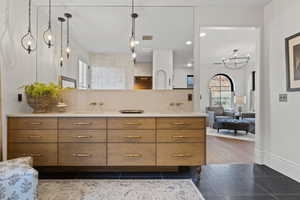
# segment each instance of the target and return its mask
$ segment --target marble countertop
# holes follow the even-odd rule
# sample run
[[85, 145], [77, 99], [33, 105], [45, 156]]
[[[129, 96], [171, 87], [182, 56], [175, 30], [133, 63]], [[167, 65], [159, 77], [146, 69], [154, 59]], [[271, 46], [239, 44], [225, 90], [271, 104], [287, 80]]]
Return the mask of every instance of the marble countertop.
[[7, 117], [205, 117], [208, 115], [204, 113], [191, 112], [183, 113], [184, 112], [170, 113], [156, 113], [146, 112], [142, 114], [124, 114], [117, 112], [98, 112], [100, 113], [92, 112], [68, 112], [64, 113], [44, 113], [40, 114], [26, 113], [15, 113], [7, 114]]

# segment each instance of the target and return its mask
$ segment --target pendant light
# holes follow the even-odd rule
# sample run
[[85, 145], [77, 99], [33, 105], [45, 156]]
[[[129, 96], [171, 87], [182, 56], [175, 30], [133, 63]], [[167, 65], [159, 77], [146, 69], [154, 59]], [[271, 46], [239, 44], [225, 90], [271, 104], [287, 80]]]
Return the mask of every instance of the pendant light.
[[136, 19], [138, 18], [138, 14], [136, 12], [135, 14], [135, 9], [134, 0], [132, 0], [131, 15], [132, 22], [131, 29], [131, 34], [129, 42], [130, 49], [132, 54], [132, 58], [135, 65], [136, 61], [136, 58], [137, 56], [135, 48], [137, 44], [136, 37], [135, 29], [136, 23]]
[[52, 27], [51, 16], [52, 18], [51, 11], [52, 7], [51, 2], [51, 0], [49, 0], [49, 14], [48, 27], [46, 31], [44, 32], [43, 37], [45, 44], [49, 47], [47, 48], [51, 48], [52, 47], [54, 43], [53, 40]]
[[36, 40], [33, 35], [32, 33], [31, 26], [31, 0], [29, 0], [29, 10], [28, 14], [29, 18], [28, 31], [21, 39], [21, 44], [22, 46], [28, 53], [29, 54], [34, 51], [36, 50]]
[[64, 15], [67, 19], [67, 44], [66, 51], [68, 60], [70, 57], [71, 48], [70, 45], [70, 26], [69, 21], [72, 17], [73, 16], [69, 13], [65, 13]]
[[59, 63], [62, 68], [63, 66], [63, 60], [64, 62], [63, 53], [63, 24], [66, 20], [64, 19], [66, 18], [58, 17], [58, 20], [61, 24], [61, 39], [60, 43], [61, 41], [60, 46], [60, 58]]

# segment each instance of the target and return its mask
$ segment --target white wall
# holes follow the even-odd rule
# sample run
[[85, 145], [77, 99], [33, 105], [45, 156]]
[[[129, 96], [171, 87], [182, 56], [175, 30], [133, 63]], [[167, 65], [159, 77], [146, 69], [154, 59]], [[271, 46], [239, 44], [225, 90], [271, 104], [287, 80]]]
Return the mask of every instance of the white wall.
[[280, 103], [277, 96], [281, 93], [287, 93], [286, 88], [286, 75], [285, 52], [285, 46], [284, 39], [300, 31], [300, 26], [299, 21], [300, 15], [299, 11], [300, 5], [300, 0], [291, 0], [287, 1], [277, 0], [273, 0], [265, 9], [265, 53], [265, 64], [268, 69], [269, 74], [270, 98], [270, 111], [267, 113], [270, 118], [270, 127], [269, 134], [267, 139], [269, 140], [266, 144], [265, 158], [268, 165], [300, 181], [300, 170], [299, 143], [300, 139], [299, 122], [299, 112], [300, 92], [292, 92], [288, 93], [288, 103]]
[[179, 67], [175, 68], [174, 69], [174, 74], [173, 87], [176, 88], [187, 88], [187, 76], [189, 75], [193, 75], [194, 73], [194, 69], [190, 67], [184, 67], [178, 68]]
[[135, 70], [134, 75], [137, 76], [152, 76], [153, 66], [154, 65], [150, 62], [137, 62], [135, 66], [134, 67], [134, 72]]

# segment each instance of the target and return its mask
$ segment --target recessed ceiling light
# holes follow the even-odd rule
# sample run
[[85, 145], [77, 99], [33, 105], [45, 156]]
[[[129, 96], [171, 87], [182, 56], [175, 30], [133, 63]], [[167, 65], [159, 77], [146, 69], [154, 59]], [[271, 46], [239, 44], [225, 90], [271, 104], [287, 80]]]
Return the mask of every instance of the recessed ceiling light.
[[203, 33], [200, 33], [200, 37], [205, 37], [207, 34], [205, 32], [201, 32]]
[[193, 65], [193, 63], [189, 62], [188, 64], [187, 62], [187, 67], [192, 67]]
[[186, 45], [192, 45], [194, 43], [191, 41], [186, 41]]

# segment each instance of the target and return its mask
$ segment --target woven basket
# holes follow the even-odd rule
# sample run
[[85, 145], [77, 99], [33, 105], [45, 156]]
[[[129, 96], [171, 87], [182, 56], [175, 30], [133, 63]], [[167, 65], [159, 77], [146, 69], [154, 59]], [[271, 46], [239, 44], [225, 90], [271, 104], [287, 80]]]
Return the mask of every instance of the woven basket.
[[52, 105], [55, 104], [56, 100], [52, 97], [47, 96], [39, 97], [34, 97], [27, 95], [27, 102], [29, 106], [33, 109], [33, 113], [44, 113], [48, 112], [51, 108]]

